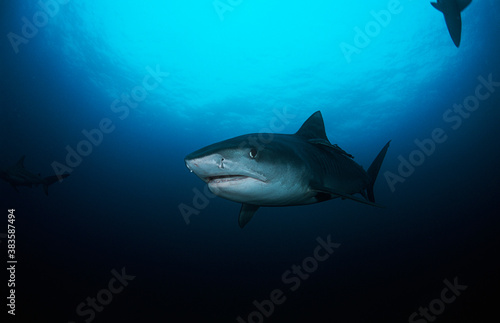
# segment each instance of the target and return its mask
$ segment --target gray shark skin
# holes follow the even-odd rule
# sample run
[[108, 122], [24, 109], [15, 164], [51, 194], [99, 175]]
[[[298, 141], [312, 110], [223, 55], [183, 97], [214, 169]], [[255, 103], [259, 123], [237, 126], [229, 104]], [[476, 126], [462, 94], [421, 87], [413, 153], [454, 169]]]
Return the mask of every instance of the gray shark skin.
[[461, 12], [470, 4], [472, 0], [439, 0], [436, 2], [431, 2], [431, 5], [438, 10], [443, 13], [448, 30], [453, 41], [456, 47], [458, 48], [460, 44], [461, 38], [462, 23], [461, 16]]
[[[56, 176], [50, 176], [43, 178], [39, 174], [37, 175], [32, 173], [25, 169], [24, 164], [24, 160], [25, 156], [22, 156], [16, 164], [10, 167], [5, 170], [0, 170], [0, 178], [11, 184], [12, 187], [18, 192], [17, 186], [25, 186], [30, 187], [37, 186], [41, 184], [46, 195], [48, 195], [48, 186], [56, 182], [59, 178]], [[58, 176], [60, 177], [63, 178], [69, 177], [69, 174], [63, 174]]]
[[[327, 137], [321, 112], [317, 111], [309, 118], [295, 134], [252, 134], [240, 136], [207, 146], [186, 156], [185, 161], [187, 168], [207, 183], [211, 192], [220, 197], [243, 204], [239, 216], [239, 226], [243, 229], [260, 206], [290, 206], [317, 203], [336, 198], [348, 199], [374, 206], [382, 207], [374, 201], [373, 186], [389, 145], [390, 141], [384, 146], [367, 171], [353, 161], [353, 157], [336, 145], [332, 145]], [[273, 138], [264, 143], [256, 138]], [[362, 196], [354, 196], [358, 192]]]

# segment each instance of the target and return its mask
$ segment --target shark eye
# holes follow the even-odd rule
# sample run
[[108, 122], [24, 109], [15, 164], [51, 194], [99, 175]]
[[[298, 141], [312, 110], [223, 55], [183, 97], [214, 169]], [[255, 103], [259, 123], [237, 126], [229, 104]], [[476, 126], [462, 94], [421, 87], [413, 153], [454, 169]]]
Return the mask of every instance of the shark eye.
[[254, 159], [255, 158], [257, 154], [257, 150], [254, 148], [252, 148], [249, 153], [250, 158]]

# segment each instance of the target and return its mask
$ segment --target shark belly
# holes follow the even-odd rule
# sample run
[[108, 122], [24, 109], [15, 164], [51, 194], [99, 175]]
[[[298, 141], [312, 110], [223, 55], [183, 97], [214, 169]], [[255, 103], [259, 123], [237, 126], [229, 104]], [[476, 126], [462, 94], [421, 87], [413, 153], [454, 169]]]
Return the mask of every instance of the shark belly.
[[209, 182], [208, 186], [211, 192], [220, 197], [240, 203], [250, 204], [264, 206], [275, 206], [298, 205], [315, 203], [318, 201], [314, 198], [316, 193], [312, 191], [306, 186], [299, 182], [291, 183], [275, 182], [277, 183], [267, 183], [250, 178], [243, 179], [231, 181]]

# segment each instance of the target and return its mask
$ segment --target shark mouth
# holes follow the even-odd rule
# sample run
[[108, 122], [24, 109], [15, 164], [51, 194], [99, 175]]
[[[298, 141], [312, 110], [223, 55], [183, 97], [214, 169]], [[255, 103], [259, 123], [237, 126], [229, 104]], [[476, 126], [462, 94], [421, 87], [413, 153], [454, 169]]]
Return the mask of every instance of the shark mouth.
[[208, 177], [205, 179], [207, 183], [220, 183], [229, 182], [238, 181], [250, 178], [252, 178], [247, 176], [241, 175], [221, 175], [219, 176], [212, 176]]

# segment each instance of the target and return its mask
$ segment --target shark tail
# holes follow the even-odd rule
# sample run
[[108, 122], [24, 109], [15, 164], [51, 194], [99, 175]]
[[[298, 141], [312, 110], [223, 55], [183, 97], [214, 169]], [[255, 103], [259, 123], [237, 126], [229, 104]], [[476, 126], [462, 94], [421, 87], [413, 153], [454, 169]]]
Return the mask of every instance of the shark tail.
[[390, 140], [382, 149], [369, 167], [367, 172], [369, 177], [369, 183], [367, 189], [368, 200], [371, 202], [375, 203], [375, 201], [373, 189], [376, 179], [390, 144]]
[[59, 175], [56, 175], [45, 177], [42, 184], [43, 185], [43, 189], [46, 195], [48, 195], [48, 186], [53, 184], [58, 181], [63, 179], [69, 176], [69, 174], [63, 174]]

